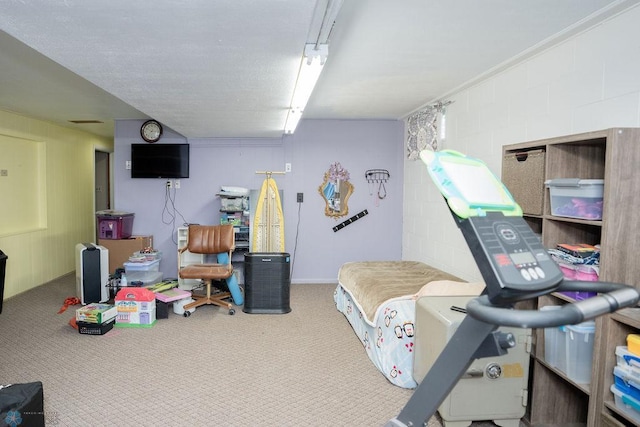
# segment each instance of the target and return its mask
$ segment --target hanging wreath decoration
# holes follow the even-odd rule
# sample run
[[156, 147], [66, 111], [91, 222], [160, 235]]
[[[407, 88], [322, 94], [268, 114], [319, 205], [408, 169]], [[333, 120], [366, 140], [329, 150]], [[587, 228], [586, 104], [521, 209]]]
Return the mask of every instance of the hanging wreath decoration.
[[437, 135], [436, 122], [438, 113], [438, 109], [433, 106], [418, 112], [408, 117], [407, 155], [410, 160], [414, 160], [418, 159], [419, 153], [425, 149], [429, 148], [435, 151], [437, 150]]

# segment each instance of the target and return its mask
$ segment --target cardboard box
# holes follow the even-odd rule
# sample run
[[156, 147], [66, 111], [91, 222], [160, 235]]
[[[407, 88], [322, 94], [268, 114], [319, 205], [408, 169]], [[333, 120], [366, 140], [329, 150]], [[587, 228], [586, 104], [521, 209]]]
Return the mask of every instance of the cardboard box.
[[114, 275], [116, 268], [122, 268], [124, 265], [134, 253], [149, 247], [153, 247], [153, 236], [132, 236], [131, 238], [125, 239], [99, 239], [98, 244], [108, 249], [109, 253], [109, 273]]
[[156, 322], [156, 310], [155, 293], [145, 288], [125, 288], [118, 291], [115, 300], [115, 305], [117, 310], [116, 321], [116, 327], [123, 327], [132, 326], [139, 327], [150, 327]]
[[108, 304], [92, 303], [80, 308], [76, 310], [76, 321], [81, 322], [99, 324], [105, 323], [116, 317], [117, 311], [115, 306]]

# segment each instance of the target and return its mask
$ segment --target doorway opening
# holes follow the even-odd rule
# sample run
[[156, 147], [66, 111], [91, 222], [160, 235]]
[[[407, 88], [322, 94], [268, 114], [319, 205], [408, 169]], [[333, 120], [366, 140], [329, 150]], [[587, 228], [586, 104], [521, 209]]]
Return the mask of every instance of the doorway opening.
[[[111, 185], [110, 162], [110, 153], [96, 150], [94, 158], [94, 170], [95, 176], [94, 181], [95, 185], [94, 198], [94, 213], [99, 211], [111, 209], [112, 198]], [[95, 225], [96, 243], [98, 242], [98, 229]], [[96, 224], [95, 214], [94, 216], [94, 224]]]

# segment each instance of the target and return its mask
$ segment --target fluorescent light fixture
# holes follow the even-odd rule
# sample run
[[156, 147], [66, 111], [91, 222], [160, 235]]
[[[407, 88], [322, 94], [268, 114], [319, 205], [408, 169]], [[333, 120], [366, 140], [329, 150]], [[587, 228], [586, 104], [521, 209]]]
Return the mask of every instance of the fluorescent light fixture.
[[292, 134], [295, 130], [318, 79], [328, 55], [328, 44], [306, 44], [291, 102], [285, 125], [285, 133]]
[[298, 109], [291, 108], [288, 113], [285, 125], [285, 134], [293, 134], [302, 116], [302, 111]]

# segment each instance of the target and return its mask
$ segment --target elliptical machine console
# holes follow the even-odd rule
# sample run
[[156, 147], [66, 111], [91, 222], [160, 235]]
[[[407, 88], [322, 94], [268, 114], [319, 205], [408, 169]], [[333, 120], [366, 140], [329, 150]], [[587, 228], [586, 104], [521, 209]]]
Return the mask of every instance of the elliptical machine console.
[[[575, 324], [636, 304], [640, 298], [638, 291], [627, 285], [605, 282], [588, 282], [564, 280], [562, 272], [522, 217], [522, 210], [505, 187], [482, 161], [451, 150], [423, 151], [420, 156], [428, 168], [430, 176], [447, 202], [449, 208], [470, 249], [486, 285], [483, 295], [470, 301], [466, 306], [468, 314], [398, 416], [388, 421], [386, 427], [414, 426], [421, 425], [431, 417], [473, 361], [478, 358], [502, 355], [516, 343], [497, 330], [499, 326], [530, 328], [543, 328]], [[558, 311], [513, 310], [514, 303], [557, 291], [578, 291], [601, 292], [598, 296], [562, 306]]]

